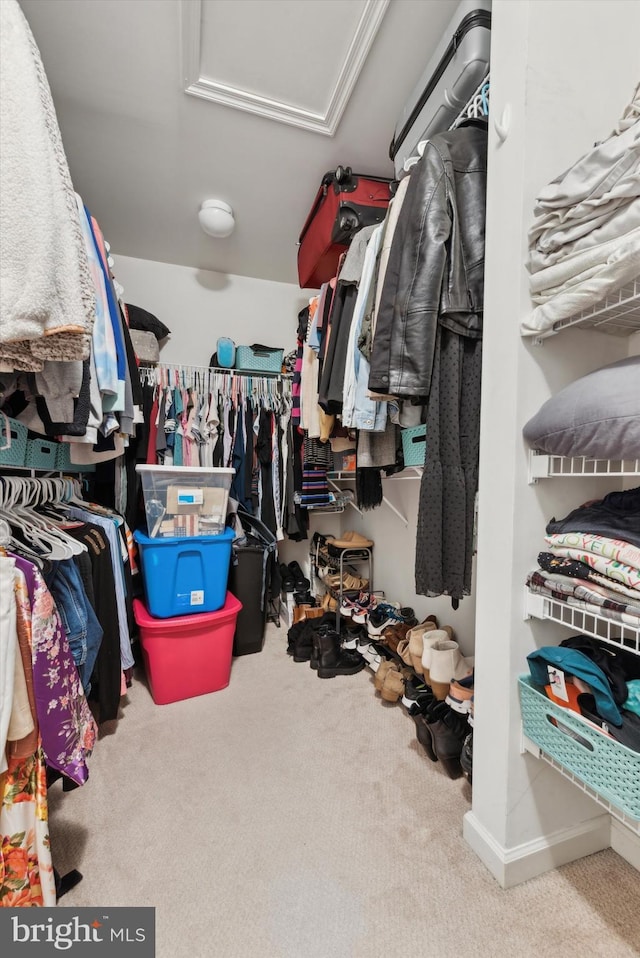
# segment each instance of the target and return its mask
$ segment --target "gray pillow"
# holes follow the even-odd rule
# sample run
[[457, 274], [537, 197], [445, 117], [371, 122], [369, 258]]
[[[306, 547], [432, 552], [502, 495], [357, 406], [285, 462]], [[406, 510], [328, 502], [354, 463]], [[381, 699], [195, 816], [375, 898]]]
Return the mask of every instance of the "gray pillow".
[[553, 455], [614, 459], [640, 459], [640, 355], [616, 362], [594, 371], [570, 384], [544, 403], [536, 415], [532, 417], [523, 429], [524, 438], [533, 449]]

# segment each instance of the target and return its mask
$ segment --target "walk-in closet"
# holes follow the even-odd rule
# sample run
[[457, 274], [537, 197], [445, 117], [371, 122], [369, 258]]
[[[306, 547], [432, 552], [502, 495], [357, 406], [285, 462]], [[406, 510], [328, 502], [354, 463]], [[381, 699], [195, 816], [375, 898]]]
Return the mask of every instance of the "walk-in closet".
[[149, 958], [378, 958], [382, 954], [552, 956], [568, 950], [611, 958], [640, 956], [640, 26], [640, 5], [627, 0], [14, 0], [0, 2], [0, 952], [42, 947], [88, 953], [89, 943]]

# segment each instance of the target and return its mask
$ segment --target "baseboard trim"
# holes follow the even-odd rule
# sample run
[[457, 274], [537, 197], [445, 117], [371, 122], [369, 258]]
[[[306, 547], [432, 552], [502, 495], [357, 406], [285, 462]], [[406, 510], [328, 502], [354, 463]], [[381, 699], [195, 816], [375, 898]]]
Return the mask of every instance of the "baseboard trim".
[[512, 887], [562, 865], [610, 847], [611, 843], [611, 820], [608, 814], [601, 815], [580, 824], [507, 849], [501, 846], [471, 812], [465, 814], [463, 821], [463, 834], [465, 839], [503, 888]]
[[640, 837], [626, 827], [614, 818], [611, 818], [611, 846], [613, 850], [635, 868], [640, 871]]

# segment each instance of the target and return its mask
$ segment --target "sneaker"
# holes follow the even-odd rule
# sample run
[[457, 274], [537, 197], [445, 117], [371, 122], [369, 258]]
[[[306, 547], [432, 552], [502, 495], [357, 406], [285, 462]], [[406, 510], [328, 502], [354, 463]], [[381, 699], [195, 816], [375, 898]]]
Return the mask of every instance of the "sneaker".
[[446, 703], [455, 711], [461, 714], [467, 715], [470, 711], [473, 694], [473, 685], [474, 679], [473, 674], [467, 677], [457, 680], [453, 679], [450, 684], [448, 693], [445, 699]]
[[347, 629], [343, 634], [342, 647], [349, 650], [359, 650], [359, 643], [362, 637], [362, 633], [361, 630], [351, 630]]
[[360, 639], [357, 645], [357, 650], [370, 668], [376, 673], [383, 657], [370, 642]]
[[404, 693], [401, 700], [403, 705], [409, 710], [410, 714], [414, 714], [418, 711], [423, 711], [427, 703], [433, 700], [433, 694], [427, 685], [416, 676], [411, 678], [406, 679]]
[[380, 601], [373, 593], [365, 592], [361, 592], [357, 600], [357, 609], [354, 609], [351, 617], [353, 621], [360, 624], [366, 624], [368, 616], [376, 607]]
[[399, 609], [387, 603], [383, 603], [379, 605], [369, 614], [367, 626], [368, 633], [370, 637], [376, 637], [381, 635], [386, 628], [409, 621], [415, 620], [413, 609], [407, 607]]

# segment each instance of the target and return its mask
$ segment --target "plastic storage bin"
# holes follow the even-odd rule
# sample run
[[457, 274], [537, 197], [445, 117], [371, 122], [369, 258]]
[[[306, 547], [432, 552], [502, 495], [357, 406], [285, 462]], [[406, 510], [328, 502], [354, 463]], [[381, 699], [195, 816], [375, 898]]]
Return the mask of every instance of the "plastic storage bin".
[[250, 346], [239, 345], [236, 347], [235, 368], [239, 371], [249, 371], [281, 373], [284, 350], [279, 348], [254, 344]]
[[401, 434], [404, 462], [406, 466], [424, 466], [426, 455], [426, 425], [419, 425], [419, 426], [402, 429]]
[[225, 529], [228, 496], [235, 469], [221, 468], [166, 466], [140, 464], [135, 467], [141, 477], [148, 531], [150, 538], [163, 537], [217, 535]]
[[146, 673], [154, 702], [161, 705], [217, 691], [226, 687], [230, 680], [233, 640], [237, 617], [242, 605], [231, 593], [227, 593], [223, 608], [216, 612], [165, 619], [153, 618], [140, 600], [134, 599], [133, 605], [135, 618], [140, 630], [140, 639]]
[[634, 818], [640, 820], [640, 754], [613, 740], [589, 726], [570, 710], [556, 705], [532, 682], [528, 675], [519, 677], [519, 688], [524, 734], [551, 757], [612, 804]]
[[152, 539], [140, 530], [136, 530], [133, 536], [139, 547], [145, 594], [148, 609], [153, 616], [164, 618], [216, 611], [222, 607], [225, 600], [234, 532], [231, 528], [218, 535], [193, 538], [174, 538]]
[[57, 469], [56, 463], [59, 443], [42, 438], [28, 439], [26, 448], [25, 467], [53, 471]]
[[28, 430], [22, 423], [10, 417], [0, 416], [0, 465], [24, 466], [28, 439]]

